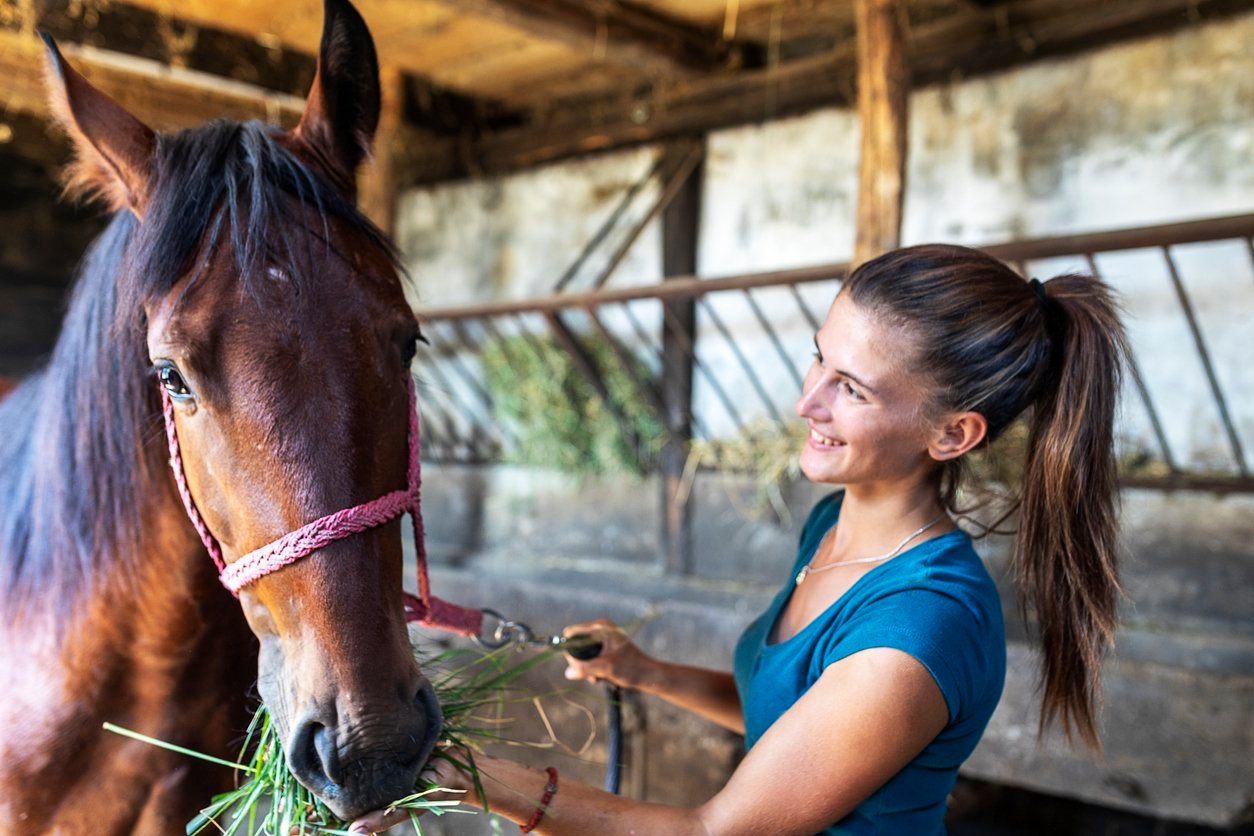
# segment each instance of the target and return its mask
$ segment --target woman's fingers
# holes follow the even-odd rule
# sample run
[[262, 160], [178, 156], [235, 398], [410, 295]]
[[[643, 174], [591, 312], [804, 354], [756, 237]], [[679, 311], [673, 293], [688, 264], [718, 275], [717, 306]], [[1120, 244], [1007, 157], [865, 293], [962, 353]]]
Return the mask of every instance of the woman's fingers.
[[[469, 780], [449, 760], [441, 758], [433, 758], [424, 771], [422, 777], [423, 781], [428, 781], [451, 792], [436, 794], [438, 798], [460, 799], [464, 791], [463, 785]], [[355, 834], [381, 833], [396, 825], [409, 821], [411, 812], [415, 815], [421, 816], [426, 812], [422, 810], [377, 810], [360, 817], [350, 825], [349, 832]]]
[[409, 820], [409, 812], [402, 810], [393, 810], [389, 811], [381, 810], [369, 813], [359, 818], [350, 825], [349, 832], [353, 834], [363, 834], [381, 833], [396, 825]]
[[[568, 641], [566, 654], [567, 666], [564, 674], [567, 679], [597, 682], [607, 680], [622, 685], [624, 659], [631, 656], [634, 649], [621, 627], [606, 619], [569, 625], [562, 631], [567, 640], [586, 637], [586, 642]], [[587, 651], [589, 643], [597, 645], [596, 653], [589, 658], [587, 653], [580, 653], [580, 645]]]

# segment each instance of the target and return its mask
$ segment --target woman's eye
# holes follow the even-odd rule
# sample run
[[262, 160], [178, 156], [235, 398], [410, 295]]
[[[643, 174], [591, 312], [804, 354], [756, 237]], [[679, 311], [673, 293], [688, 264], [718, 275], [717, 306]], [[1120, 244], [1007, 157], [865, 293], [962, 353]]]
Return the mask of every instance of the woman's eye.
[[850, 397], [856, 400], [863, 400], [862, 394], [847, 381], [842, 381], [840, 385]]
[[158, 376], [161, 384], [172, 397], [189, 397], [191, 393], [178, 370], [174, 366], [165, 365], [158, 370]]

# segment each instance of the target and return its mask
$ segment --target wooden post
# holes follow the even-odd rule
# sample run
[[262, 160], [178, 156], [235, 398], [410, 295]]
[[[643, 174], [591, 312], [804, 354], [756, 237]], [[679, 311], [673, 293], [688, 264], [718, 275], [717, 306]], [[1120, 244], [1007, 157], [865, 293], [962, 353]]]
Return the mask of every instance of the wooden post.
[[394, 233], [396, 205], [396, 174], [394, 145], [402, 125], [404, 105], [404, 82], [400, 70], [394, 66], [380, 66], [381, 109], [379, 122], [374, 139], [371, 157], [361, 171], [358, 180], [360, 209], [386, 234], [390, 236]]
[[[662, 399], [670, 436], [662, 452], [662, 504], [663, 524], [662, 541], [666, 570], [673, 574], [689, 574], [692, 570], [691, 495], [682, 495], [683, 480], [692, 434], [692, 399], [693, 365], [684, 345], [696, 342], [695, 301], [691, 298], [663, 302], [667, 309], [663, 316], [686, 335], [681, 338], [663, 324], [662, 335]], [[702, 146], [702, 156], [664, 212], [662, 218], [662, 262], [664, 278], [696, 275], [704, 160], [704, 150]], [[691, 143], [669, 144], [665, 149], [664, 172], [675, 171], [693, 152]]]
[[861, 127], [860, 168], [853, 266], [899, 246], [907, 148], [907, 122], [910, 67], [896, 0], [855, 0], [854, 5], [857, 30], [858, 78], [858, 108]]

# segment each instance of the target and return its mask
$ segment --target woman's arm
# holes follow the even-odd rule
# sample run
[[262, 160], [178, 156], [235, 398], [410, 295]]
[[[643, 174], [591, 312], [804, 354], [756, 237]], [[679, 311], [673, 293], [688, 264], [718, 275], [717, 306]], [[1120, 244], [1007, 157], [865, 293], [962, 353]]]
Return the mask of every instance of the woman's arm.
[[[942, 694], [925, 667], [906, 653], [886, 647], [862, 651], [829, 666], [813, 687], [769, 729], [718, 794], [699, 808], [680, 808], [625, 799], [560, 777], [558, 789], [534, 833], [556, 836], [663, 834], [678, 836], [756, 836], [764, 832], [779, 836], [812, 834], [841, 819], [912, 760], [944, 728], [949, 714]], [[520, 824], [528, 822], [535, 812], [548, 777], [543, 771], [495, 758], [477, 757], [489, 808]], [[469, 778], [443, 772], [441, 784], [468, 787]], [[471, 797], [468, 802], [482, 805], [482, 799]]]
[[601, 643], [601, 652], [594, 658], [582, 661], [568, 654], [566, 677], [573, 680], [606, 681], [654, 695], [740, 734], [745, 732], [740, 700], [732, 675], [726, 672], [662, 661], [646, 654], [630, 641], [621, 628], [606, 620], [568, 626], [563, 633], [567, 636], [588, 636]]

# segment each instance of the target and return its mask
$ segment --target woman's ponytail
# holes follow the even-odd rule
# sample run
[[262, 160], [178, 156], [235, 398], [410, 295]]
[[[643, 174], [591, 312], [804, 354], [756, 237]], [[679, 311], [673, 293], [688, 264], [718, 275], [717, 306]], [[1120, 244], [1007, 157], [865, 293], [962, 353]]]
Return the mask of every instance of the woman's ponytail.
[[[1021, 604], [1036, 615], [1043, 654], [1042, 729], [1058, 718], [1068, 736], [1074, 733], [1096, 749], [1101, 657], [1114, 636], [1119, 589], [1116, 567], [1117, 474], [1114, 447], [1114, 419], [1128, 346], [1112, 291], [1098, 279], [1073, 274], [1027, 283], [1004, 263], [978, 250], [948, 245], [924, 245], [897, 250], [862, 264], [843, 287], [857, 305], [906, 330], [913, 343], [911, 366], [918, 377], [931, 383], [930, 415], [976, 410], [986, 418], [991, 443], [1027, 410], [1030, 424], [1016, 553]], [[955, 497], [964, 469], [962, 458], [944, 463], [938, 471], [941, 500], [951, 513], [962, 514]]]
[[1036, 614], [1043, 656], [1041, 729], [1057, 718], [1068, 735], [1076, 733], [1093, 748], [1100, 748], [1095, 721], [1101, 700], [1100, 669], [1102, 656], [1115, 635], [1119, 586], [1116, 567], [1118, 481], [1114, 444], [1114, 423], [1127, 347], [1116, 304], [1106, 285], [1093, 278], [1068, 274], [1037, 286], [1050, 342], [1049, 368], [1032, 409], [1021, 498], [1017, 556], [1022, 603]]

